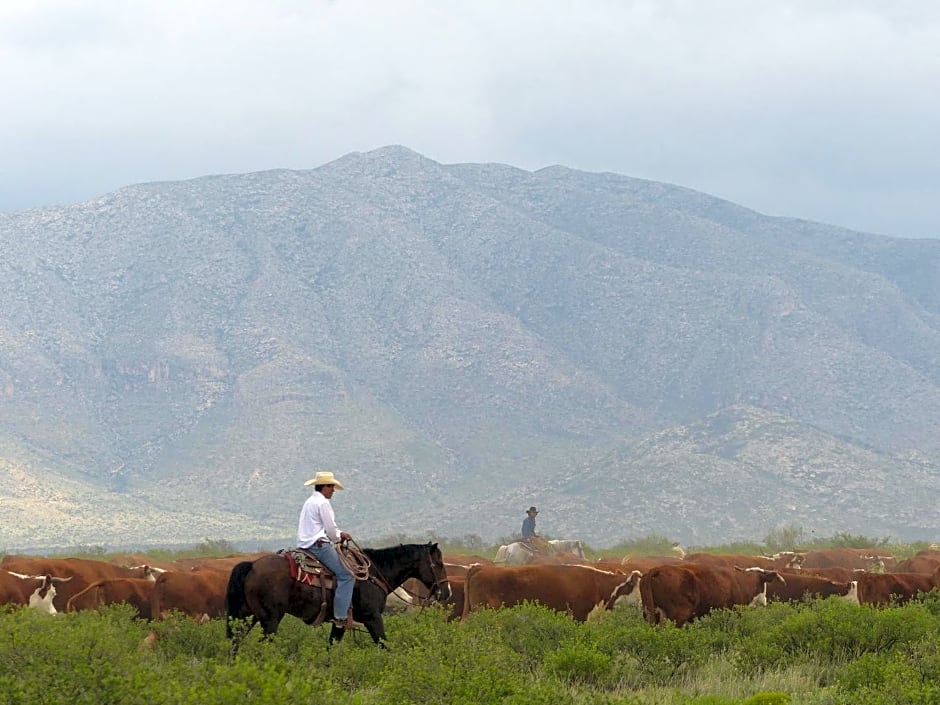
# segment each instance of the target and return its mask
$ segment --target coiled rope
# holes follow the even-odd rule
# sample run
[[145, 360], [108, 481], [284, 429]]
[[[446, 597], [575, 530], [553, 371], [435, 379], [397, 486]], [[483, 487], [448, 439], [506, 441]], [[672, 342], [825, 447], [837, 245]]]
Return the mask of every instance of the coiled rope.
[[354, 540], [350, 539], [341, 543], [337, 551], [339, 559], [343, 565], [354, 577], [357, 581], [361, 581], [365, 580], [369, 577], [370, 569], [372, 565], [371, 561]]

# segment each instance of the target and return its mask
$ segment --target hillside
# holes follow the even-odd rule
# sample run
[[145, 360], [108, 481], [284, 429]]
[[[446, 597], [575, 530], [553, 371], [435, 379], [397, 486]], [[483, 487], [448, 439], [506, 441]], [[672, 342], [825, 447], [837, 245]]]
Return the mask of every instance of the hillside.
[[654, 533], [689, 542], [762, 537], [771, 527], [795, 523], [809, 531], [936, 539], [940, 505], [940, 241], [902, 240], [765, 215], [671, 184], [552, 167], [533, 172], [495, 164], [442, 165], [401, 147], [389, 147], [302, 171], [276, 171], [137, 185], [70, 207], [0, 214], [0, 547], [291, 537], [312, 468], [333, 468], [349, 487], [335, 503], [343, 526], [359, 536], [478, 534], [490, 540], [516, 532], [525, 506], [539, 504], [541, 531], [604, 543]]

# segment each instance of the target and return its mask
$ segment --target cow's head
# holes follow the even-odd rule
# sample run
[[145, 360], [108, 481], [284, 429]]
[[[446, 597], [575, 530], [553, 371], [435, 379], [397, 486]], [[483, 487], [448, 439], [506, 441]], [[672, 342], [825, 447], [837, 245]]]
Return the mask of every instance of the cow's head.
[[736, 570], [757, 575], [757, 583], [758, 591], [750, 602], [751, 606], [766, 606], [767, 602], [766, 591], [768, 582], [779, 580], [785, 584], [787, 583], [781, 574], [774, 570], [768, 570], [757, 567], [741, 568], [736, 566]]
[[29, 607], [33, 608], [45, 613], [56, 615], [57, 611], [53, 603], [56, 593], [53, 576], [45, 575], [47, 576], [41, 576], [42, 582], [30, 596], [28, 602]]
[[166, 571], [163, 569], [157, 568], [148, 564], [142, 564], [137, 566], [133, 566], [128, 569], [132, 572], [133, 577], [138, 578], [148, 579], [155, 582], [157, 577]]
[[803, 562], [805, 561], [806, 554], [792, 551], [782, 551], [771, 556], [774, 565], [785, 571], [798, 571], [802, 569]]
[[605, 602], [606, 609], [611, 610], [621, 600], [627, 604], [632, 604], [641, 605], [639, 586], [642, 576], [642, 572], [638, 570], [633, 570], [629, 576], [615, 587], [609, 597]]
[[842, 598], [851, 603], [856, 605], [860, 604], [858, 597], [858, 580], [849, 581], [849, 590], [843, 595], [841, 595]]

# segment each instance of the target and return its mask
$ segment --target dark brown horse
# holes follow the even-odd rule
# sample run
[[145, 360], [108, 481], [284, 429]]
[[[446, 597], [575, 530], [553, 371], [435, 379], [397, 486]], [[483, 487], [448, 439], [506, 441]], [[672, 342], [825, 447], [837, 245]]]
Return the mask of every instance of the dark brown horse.
[[[233, 641], [232, 654], [237, 651], [239, 638], [258, 621], [266, 636], [274, 634], [285, 614], [291, 614], [309, 624], [316, 622], [323, 600], [320, 588], [304, 584], [291, 577], [287, 560], [279, 554], [271, 554], [252, 561], [240, 562], [231, 571], [226, 594], [227, 636]], [[356, 582], [352, 602], [353, 618], [366, 626], [375, 643], [384, 648], [386, 637], [382, 615], [388, 594], [409, 578], [420, 580], [439, 600], [446, 600], [451, 594], [440, 549], [436, 543], [423, 544], [407, 544], [381, 549], [361, 549], [371, 563], [368, 579]], [[330, 643], [341, 640], [346, 630], [331, 626]], [[243, 630], [233, 629], [233, 620], [246, 620], [247, 627]], [[328, 614], [332, 614], [332, 595], [328, 595]]]

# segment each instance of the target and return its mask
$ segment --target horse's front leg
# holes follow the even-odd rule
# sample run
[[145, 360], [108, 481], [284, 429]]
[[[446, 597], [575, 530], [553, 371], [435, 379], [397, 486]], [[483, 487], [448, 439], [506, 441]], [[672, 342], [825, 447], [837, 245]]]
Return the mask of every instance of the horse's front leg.
[[346, 630], [343, 628], [337, 627], [334, 623], [331, 628], [328, 645], [332, 645], [334, 642], [336, 643], [340, 642], [343, 638]]
[[355, 620], [365, 625], [375, 644], [382, 648], [387, 648], [385, 628], [382, 615], [386, 601], [386, 594], [382, 589], [370, 582], [358, 583], [353, 605], [353, 615]]

